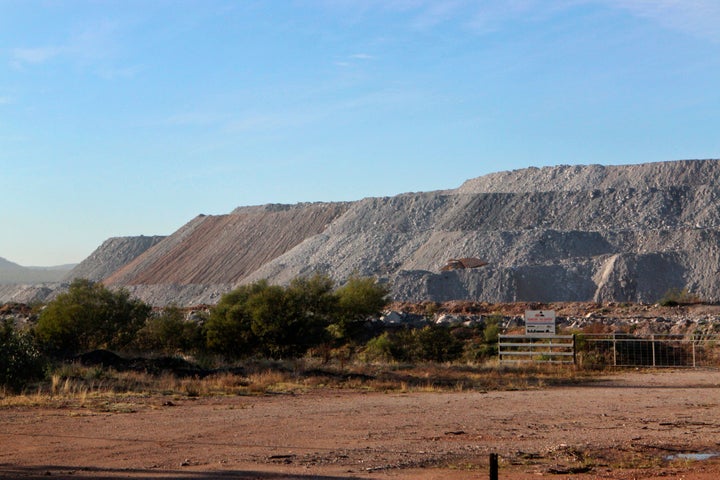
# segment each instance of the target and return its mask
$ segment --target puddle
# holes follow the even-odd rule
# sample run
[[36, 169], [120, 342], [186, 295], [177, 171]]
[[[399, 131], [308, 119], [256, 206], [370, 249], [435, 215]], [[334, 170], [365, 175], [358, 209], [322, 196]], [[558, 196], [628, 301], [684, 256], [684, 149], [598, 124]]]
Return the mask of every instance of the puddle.
[[670, 461], [675, 460], [688, 460], [699, 461], [708, 460], [715, 457], [719, 457], [720, 453], [716, 452], [711, 452], [707, 453], [683, 453], [670, 455], [665, 457], [665, 459]]

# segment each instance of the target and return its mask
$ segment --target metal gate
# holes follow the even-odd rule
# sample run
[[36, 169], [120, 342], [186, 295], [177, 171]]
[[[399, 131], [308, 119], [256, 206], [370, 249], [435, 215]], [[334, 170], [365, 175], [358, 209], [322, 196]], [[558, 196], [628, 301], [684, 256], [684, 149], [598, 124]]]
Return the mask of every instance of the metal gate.
[[533, 362], [542, 363], [575, 364], [575, 335], [555, 335], [551, 336], [529, 335], [500, 335], [498, 345], [499, 359], [501, 363]]

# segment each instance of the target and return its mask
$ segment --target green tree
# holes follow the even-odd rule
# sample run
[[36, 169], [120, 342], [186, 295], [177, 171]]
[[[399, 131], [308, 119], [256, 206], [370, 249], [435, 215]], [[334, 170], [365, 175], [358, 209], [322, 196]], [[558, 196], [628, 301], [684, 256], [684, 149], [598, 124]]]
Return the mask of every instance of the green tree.
[[148, 317], [144, 325], [137, 333], [134, 345], [141, 350], [146, 351], [160, 352], [165, 354], [188, 353], [196, 352], [202, 348], [203, 344], [202, 329], [198, 323], [185, 320], [184, 312], [179, 307], [172, 305], [165, 308], [158, 314]]
[[311, 347], [320, 343], [323, 339], [325, 320], [322, 316], [314, 315], [307, 302], [308, 298], [300, 293], [290, 288], [285, 288], [278, 286], [270, 286], [264, 290], [255, 294], [248, 299], [248, 308], [252, 321], [252, 330], [260, 342], [261, 352], [274, 358], [302, 356]]
[[223, 295], [217, 305], [211, 309], [209, 317], [205, 326], [207, 347], [212, 351], [230, 358], [242, 358], [254, 354], [258, 344], [258, 340], [252, 330], [252, 319], [247, 307], [248, 299], [255, 293], [268, 287], [267, 281], [262, 280], [249, 285], [243, 285]]
[[31, 381], [41, 378], [43, 373], [44, 362], [32, 338], [28, 333], [18, 331], [10, 320], [5, 320], [0, 325], [0, 385], [13, 391], [20, 391]]
[[389, 302], [389, 294], [390, 290], [388, 285], [379, 283], [375, 278], [351, 276], [345, 284], [335, 291], [337, 298], [337, 307], [335, 317], [336, 321], [333, 328], [334, 335], [340, 340], [357, 340], [361, 332], [362, 324], [370, 317], [379, 315]]
[[418, 346], [416, 335], [413, 330], [407, 329], [403, 329], [391, 333], [386, 331], [368, 341], [363, 350], [362, 354], [366, 361], [388, 361], [411, 362], [415, 360], [417, 356]]
[[273, 357], [296, 357], [304, 354], [308, 349], [328, 342], [330, 331], [340, 332], [335, 338], [346, 338], [347, 326], [378, 313], [387, 302], [387, 288], [379, 285], [372, 279], [353, 278], [342, 288], [335, 290], [333, 281], [326, 275], [296, 278], [286, 287], [269, 284], [264, 280], [243, 286], [223, 296], [217, 306], [212, 309], [206, 326], [207, 344], [210, 349], [231, 358], [238, 358], [260, 353]]
[[287, 289], [288, 294], [292, 296], [295, 300], [294, 301], [300, 303], [305, 314], [310, 317], [314, 317], [321, 321], [327, 321], [337, 310], [337, 297], [334, 292], [334, 282], [329, 276], [321, 274], [316, 274], [310, 277], [300, 277], [293, 279]]
[[151, 311], [150, 306], [136, 299], [131, 299], [127, 290], [111, 291], [101, 284], [84, 279], [76, 279], [70, 286], [68, 291], [57, 296], [40, 314], [35, 330], [38, 339], [50, 353], [58, 355], [69, 355], [96, 348], [119, 349], [127, 346], [134, 338], [137, 332], [144, 324]]
[[417, 332], [417, 341], [418, 355], [421, 360], [440, 362], [450, 362], [456, 360], [462, 355], [463, 349], [463, 343], [452, 335], [448, 328], [437, 326], [426, 326]]

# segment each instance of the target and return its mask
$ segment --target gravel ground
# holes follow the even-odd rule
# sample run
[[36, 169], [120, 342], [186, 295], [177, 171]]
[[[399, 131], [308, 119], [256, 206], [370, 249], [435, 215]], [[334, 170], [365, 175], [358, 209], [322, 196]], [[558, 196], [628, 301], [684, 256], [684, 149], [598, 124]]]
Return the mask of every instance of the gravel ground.
[[19, 407], [0, 409], [0, 478], [137, 478], [378, 479], [435, 479], [486, 478], [489, 453], [500, 454], [500, 478], [516, 480], [543, 477], [563, 479], [621, 479], [682, 478], [686, 480], [720, 479], [720, 458], [700, 461], [683, 459], [669, 460], [671, 454], [720, 452], [720, 370], [622, 372], [582, 386], [555, 387], [529, 391], [475, 392], [371, 393], [323, 390], [305, 394], [244, 397], [179, 398], [175, 397], [120, 398], [99, 408], [69, 408]]

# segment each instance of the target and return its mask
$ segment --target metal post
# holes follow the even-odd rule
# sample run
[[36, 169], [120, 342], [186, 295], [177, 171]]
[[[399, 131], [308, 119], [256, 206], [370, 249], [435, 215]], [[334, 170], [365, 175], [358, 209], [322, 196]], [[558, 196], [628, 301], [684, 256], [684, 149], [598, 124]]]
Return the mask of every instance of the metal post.
[[617, 333], [613, 332], [613, 366], [617, 367], [617, 345], [616, 334]]
[[655, 347], [655, 336], [653, 333], [651, 336], [652, 356], [652, 366], [655, 367], [656, 367]]
[[695, 334], [694, 332], [691, 338], [692, 346], [692, 354], [693, 368], [696, 368], [696, 359]]
[[498, 480], [498, 453], [490, 453], [489, 476], [489, 480]]
[[573, 334], [572, 339], [572, 343], [573, 361], [573, 365], [577, 365], [576, 356], [576, 334]]

